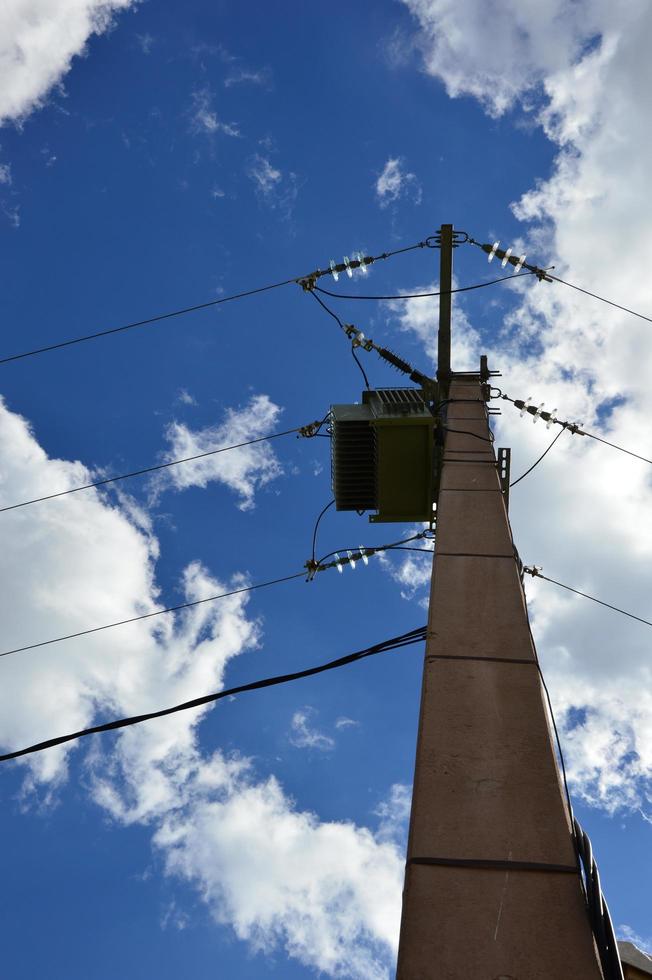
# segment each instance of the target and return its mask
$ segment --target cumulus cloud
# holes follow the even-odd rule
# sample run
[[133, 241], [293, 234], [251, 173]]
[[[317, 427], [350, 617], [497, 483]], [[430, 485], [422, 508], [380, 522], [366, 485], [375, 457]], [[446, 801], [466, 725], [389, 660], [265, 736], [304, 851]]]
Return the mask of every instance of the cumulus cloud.
[[[425, 68], [453, 94], [475, 96], [492, 116], [518, 103], [542, 129], [558, 150], [550, 175], [537, 181], [514, 205], [515, 216], [525, 223], [522, 237], [540, 265], [553, 261], [560, 276], [633, 308], [650, 312], [646, 270], [652, 257], [652, 235], [645, 206], [652, 157], [646, 94], [652, 84], [652, 66], [648, 53], [652, 7], [637, 0], [621, 10], [597, 0], [512, 7], [483, 0], [403, 0], [418, 20]], [[565, 729], [564, 740], [574, 792], [610, 812], [620, 807], [639, 810], [649, 818], [652, 810], [652, 704], [649, 650], [644, 628], [539, 581], [528, 584], [536, 637], [556, 709]], [[649, 619], [652, 525], [649, 520], [652, 487], [648, 467], [579, 436], [564, 435], [540, 467], [511, 493], [511, 520], [522, 557], [553, 577]], [[518, 306], [489, 350], [490, 360], [503, 371], [502, 388], [514, 397], [531, 396], [611, 440], [650, 457], [649, 422], [652, 398], [645, 366], [652, 362], [652, 335], [645, 324], [556, 284], [526, 285]], [[500, 444], [511, 445], [515, 475], [536, 459], [554, 435], [505, 406], [497, 427]]]
[[420, 203], [422, 194], [421, 187], [414, 173], [404, 170], [404, 160], [400, 158], [389, 157], [375, 184], [376, 197], [382, 209], [404, 197], [410, 197], [415, 205]]
[[[253, 509], [255, 492], [281, 475], [282, 468], [270, 443], [262, 442], [220, 454], [209, 456], [162, 471], [154, 485], [158, 493], [169, 486], [179, 491], [193, 486], [206, 487], [210, 481], [221, 482], [239, 495], [238, 507], [242, 510]], [[245, 405], [237, 409], [228, 408], [223, 423], [195, 430], [178, 421], [171, 422], [166, 431], [169, 448], [164, 460], [192, 457], [217, 449], [269, 435], [277, 428], [282, 409], [271, 401], [267, 395], [256, 395]]]
[[298, 748], [316, 749], [322, 751], [332, 750], [335, 746], [334, 739], [317, 730], [311, 723], [311, 719], [316, 715], [315, 709], [310, 706], [306, 706], [293, 714], [291, 725], [291, 732], [289, 738], [291, 744]]
[[35, 109], [43, 104], [49, 92], [60, 83], [71, 68], [74, 57], [84, 54], [87, 43], [92, 34], [102, 34], [111, 26], [115, 13], [133, 5], [134, 0], [4, 0], [0, 12], [0, 126], [12, 121], [20, 123]]
[[[282, 950], [305, 965], [332, 977], [386, 980], [396, 949], [403, 859], [393, 844], [350, 822], [321, 821], [289, 799], [274, 776], [257, 776], [250, 760], [221, 752], [203, 755], [197, 738], [201, 722], [212, 708], [204, 707], [124, 730], [119, 734], [69, 745], [24, 758], [25, 790], [49, 798], [65, 778], [72, 754], [82, 759], [93, 800], [118, 824], [148, 826], [165, 871], [194, 885], [217, 921], [256, 951]], [[248, 597], [241, 595], [4, 659], [0, 697], [0, 745], [9, 750], [110, 717], [144, 712], [222, 688], [230, 660], [261, 644], [260, 624], [247, 613]], [[124, 498], [112, 499], [93, 490], [4, 514], [0, 559], [4, 593], [3, 645], [7, 648], [162, 608], [156, 572], [160, 548], [147, 513]], [[88, 481], [93, 474], [79, 462], [49, 458], [24, 420], [0, 402], [0, 506]], [[198, 562], [191, 562], [181, 572], [178, 597], [190, 601], [246, 582], [245, 574], [236, 572], [228, 582], [218, 580]], [[183, 928], [187, 917], [182, 907], [172, 904], [164, 913], [163, 924]]]

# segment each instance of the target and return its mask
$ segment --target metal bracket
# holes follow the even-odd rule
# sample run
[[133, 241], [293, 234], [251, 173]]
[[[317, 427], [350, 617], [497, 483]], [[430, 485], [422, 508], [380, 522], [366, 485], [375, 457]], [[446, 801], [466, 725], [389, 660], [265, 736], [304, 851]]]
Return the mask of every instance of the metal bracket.
[[511, 448], [498, 448], [497, 453], [497, 460], [498, 472], [502, 491], [504, 496], [507, 511], [509, 507], [509, 490], [510, 478], [511, 452]]

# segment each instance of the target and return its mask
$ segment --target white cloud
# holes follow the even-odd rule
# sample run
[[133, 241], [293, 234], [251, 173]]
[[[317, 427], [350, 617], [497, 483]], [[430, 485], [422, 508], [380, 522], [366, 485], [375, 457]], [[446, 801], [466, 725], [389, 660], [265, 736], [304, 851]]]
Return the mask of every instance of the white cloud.
[[74, 56], [84, 55], [88, 39], [94, 34], [102, 34], [111, 26], [114, 14], [133, 5], [134, 0], [5, 0], [0, 7], [0, 125], [12, 121], [20, 123], [34, 110], [43, 104], [49, 92], [58, 85], [71, 68]]
[[616, 930], [618, 938], [632, 943], [640, 950], [646, 953], [646, 955], [652, 955], [652, 937], [643, 938], [627, 925], [620, 925]]
[[359, 727], [359, 722], [353, 719], [343, 716], [336, 719], [335, 726], [336, 730], [341, 730], [352, 727]]
[[136, 34], [136, 39], [143, 53], [146, 55], [150, 54], [156, 41], [153, 35], [147, 33], [142, 34]]
[[[389, 302], [387, 308], [395, 316], [400, 330], [410, 334], [424, 346], [430, 361], [427, 371], [433, 369], [436, 363], [438, 323], [439, 315], [439, 301], [437, 297], [400, 300]], [[451, 330], [451, 362], [453, 370], [477, 370], [481, 351], [480, 337], [469, 321], [462, 304], [458, 300], [453, 306]], [[405, 289], [403, 292], [413, 294], [437, 292], [439, 288], [438, 282], [435, 281]], [[457, 280], [453, 277], [453, 289], [458, 286]]]
[[[445, 84], [451, 95], [474, 95], [493, 116], [518, 103], [555, 143], [557, 153], [550, 177], [540, 180], [514, 205], [515, 216], [528, 224], [522, 235], [532, 259], [545, 266], [552, 259], [560, 276], [647, 314], [650, 310], [646, 271], [652, 258], [652, 236], [646, 206], [652, 157], [646, 94], [652, 86], [649, 40], [652, 35], [652, 6], [637, 0], [621, 9], [598, 0], [515, 7], [481, 0], [404, 0], [419, 22], [426, 69]], [[539, 650], [557, 713], [566, 726], [564, 741], [574, 793], [610, 812], [621, 806], [641, 811], [649, 820], [652, 807], [652, 670], [645, 628], [541, 581], [527, 583]], [[543, 565], [545, 574], [648, 618], [652, 548], [650, 468], [581, 437], [564, 435], [536, 472], [511, 492], [510, 509], [518, 547], [525, 561]], [[536, 283], [525, 287], [519, 307], [504, 325], [490, 353], [490, 364], [503, 370], [502, 387], [514, 397], [532, 397], [611, 440], [650, 457], [649, 421], [652, 404], [647, 368], [652, 361], [652, 335], [648, 325], [557, 284]], [[506, 406], [497, 426], [500, 444], [511, 445], [515, 476], [541, 453], [553, 435]]]
[[[397, 941], [403, 860], [395, 846], [348, 822], [324, 822], [295, 805], [272, 776], [257, 778], [249, 760], [219, 752], [204, 757], [198, 746], [198, 726], [211, 708], [202, 708], [31, 756], [19, 762], [26, 775], [26, 790], [50, 797], [65, 778], [70, 754], [82, 755], [93, 800], [119, 824], [148, 826], [167, 872], [193, 883], [217, 920], [254, 950], [284, 949], [287, 955], [329, 976], [373, 980], [387, 980]], [[0, 745], [9, 750], [110, 717], [147, 711], [222, 688], [229, 660], [260, 643], [259, 625], [247, 613], [248, 598], [243, 595], [6, 658], [0, 695]], [[155, 573], [159, 549], [146, 511], [138, 510], [124, 498], [111, 502], [94, 490], [3, 514], [3, 544], [0, 561], [4, 593], [3, 646], [9, 648], [162, 607]], [[26, 421], [0, 404], [0, 506], [88, 480], [93, 474], [80, 463], [49, 458], [34, 438]], [[196, 561], [183, 569], [179, 598], [193, 599], [222, 591], [230, 583], [218, 580]], [[164, 913], [163, 925], [184, 928], [185, 910], [173, 903]], [[243, 583], [243, 574], [234, 574], [232, 583]]]
[[190, 406], [196, 406], [197, 402], [195, 398], [184, 388], [180, 388], [177, 393], [176, 400], [182, 404]]
[[281, 181], [283, 176], [280, 170], [273, 167], [268, 159], [257, 153], [250, 163], [248, 170], [248, 175], [253, 182], [257, 190], [262, 194], [266, 196], [270, 194], [278, 185]]
[[234, 71], [225, 78], [224, 85], [227, 89], [235, 85], [248, 84], [267, 87], [270, 84], [271, 74], [268, 69], [263, 69], [255, 71], [244, 69], [239, 69]]
[[501, 115], [518, 100], [537, 92], [543, 81], [566, 69], [580, 57], [585, 46], [599, 30], [600, 15], [606, 7], [602, 0], [549, 0], [543, 7], [530, 0], [514, 5], [495, 0], [402, 0], [420, 24], [420, 39], [427, 71], [442, 80], [450, 97], [469, 95], [476, 97], [492, 116]]
[[241, 135], [237, 124], [224, 122], [218, 116], [213, 107], [213, 97], [211, 92], [207, 87], [192, 93], [192, 104], [190, 112], [191, 126], [191, 131], [196, 134], [205, 134], [212, 135], [220, 132], [231, 137], [237, 137]]
[[295, 712], [292, 718], [291, 727], [292, 731], [289, 737], [291, 744], [298, 748], [316, 749], [322, 751], [332, 750], [335, 746], [335, 742], [331, 737], [324, 734], [311, 726], [310, 721], [316, 714], [315, 709], [306, 705], [304, 708]]
[[421, 187], [414, 173], [408, 172], [403, 169], [404, 159], [390, 157], [376, 181], [375, 188], [377, 198], [382, 209], [396, 202], [402, 197], [409, 196], [416, 205], [420, 204], [422, 194]]
[[11, 168], [9, 164], [0, 164], [0, 184], [9, 185], [12, 183]]
[[395, 842], [403, 851], [407, 844], [407, 834], [412, 802], [412, 786], [400, 783], [396, 783], [391, 786], [388, 798], [380, 803], [374, 812], [379, 818], [379, 826], [377, 834], [378, 839]]
[[299, 188], [296, 174], [289, 172], [284, 173], [272, 165], [269, 158], [257, 153], [250, 159], [246, 173], [252, 182], [257, 196], [269, 207], [280, 212], [284, 219], [290, 219], [298, 194]]
[[[238, 505], [241, 510], [253, 509], [255, 492], [282, 474], [282, 468], [270, 443], [263, 442], [190, 462], [162, 471], [154, 484], [157, 492], [167, 487], [181, 490], [196, 486], [205, 487], [211, 481], [220, 481], [240, 496]], [[223, 423], [197, 430], [177, 421], [171, 422], [166, 431], [169, 448], [164, 460], [190, 457], [223, 447], [234, 445], [271, 434], [277, 427], [282, 410], [265, 395], [256, 395], [245, 405], [237, 409], [228, 408]]]

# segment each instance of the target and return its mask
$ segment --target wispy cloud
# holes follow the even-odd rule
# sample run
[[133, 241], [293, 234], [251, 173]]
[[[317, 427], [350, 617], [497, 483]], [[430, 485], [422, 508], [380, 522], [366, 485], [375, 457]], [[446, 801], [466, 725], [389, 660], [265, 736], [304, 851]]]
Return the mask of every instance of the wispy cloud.
[[273, 166], [269, 158], [257, 153], [250, 159], [247, 169], [247, 175], [254, 185], [256, 194], [267, 206], [280, 211], [283, 217], [290, 218], [298, 193], [298, 185], [296, 175], [291, 172], [284, 173], [279, 169]]
[[241, 68], [233, 71], [224, 79], [224, 87], [229, 88], [236, 85], [247, 84], [264, 87], [269, 87], [271, 80], [271, 73], [269, 69], [251, 70]]
[[236, 123], [223, 121], [219, 118], [213, 106], [213, 96], [209, 88], [203, 88], [192, 93], [192, 103], [190, 112], [191, 126], [191, 131], [196, 134], [206, 134], [211, 135], [219, 133], [232, 137], [240, 137], [241, 133]]
[[307, 706], [295, 712], [292, 718], [290, 740], [291, 744], [298, 748], [315, 749], [321, 751], [331, 751], [335, 746], [335, 742], [331, 737], [324, 734], [311, 726], [310, 721], [316, 713], [314, 708]]
[[418, 205], [421, 201], [422, 193], [421, 186], [415, 174], [405, 170], [403, 158], [390, 156], [375, 183], [375, 194], [382, 209], [405, 197], [411, 199], [413, 203]]

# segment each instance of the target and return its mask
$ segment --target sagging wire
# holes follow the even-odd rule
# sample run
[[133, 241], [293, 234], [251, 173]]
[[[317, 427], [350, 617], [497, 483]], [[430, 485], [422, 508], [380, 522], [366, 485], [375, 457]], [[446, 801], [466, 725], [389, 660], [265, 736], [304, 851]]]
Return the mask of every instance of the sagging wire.
[[312, 676], [347, 665], [374, 655], [395, 650], [424, 641], [426, 637], [427, 627], [423, 626], [356, 652], [316, 666], [292, 673], [270, 677], [200, 697], [163, 709], [112, 721], [53, 738], [1, 755], [0, 763], [38, 752], [92, 735], [117, 730], [182, 711], [199, 707], [246, 692], [287, 683]]
[[524, 273], [516, 273], [509, 276], [500, 277], [486, 282], [474, 284], [468, 286], [452, 288], [451, 290], [383, 295], [344, 294], [327, 290], [316, 285], [309, 287], [327, 296], [340, 299], [378, 301], [389, 301], [436, 297], [481, 289], [498, 283], [511, 281], [516, 278], [537, 274], [529, 271]]

